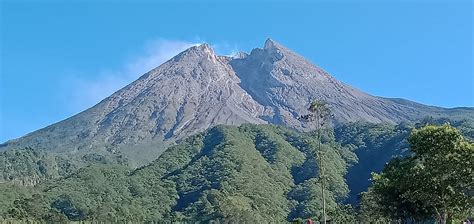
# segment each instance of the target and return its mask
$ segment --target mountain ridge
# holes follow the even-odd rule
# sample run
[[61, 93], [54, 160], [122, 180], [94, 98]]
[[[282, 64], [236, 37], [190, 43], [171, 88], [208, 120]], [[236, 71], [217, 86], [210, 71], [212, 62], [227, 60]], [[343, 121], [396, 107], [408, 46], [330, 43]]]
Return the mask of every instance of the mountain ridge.
[[[395, 123], [416, 121], [427, 116], [463, 119], [474, 119], [474, 108], [461, 109], [457, 108], [449, 109], [419, 104], [412, 101], [379, 97], [365, 93], [339, 81], [323, 70], [287, 48], [271, 39], [267, 39], [263, 48], [255, 48], [249, 54], [243, 53], [236, 57], [220, 56], [207, 44], [191, 47], [143, 75], [135, 81], [117, 91], [94, 106], [76, 115], [17, 139], [8, 141], [0, 146], [0, 151], [16, 148], [30, 147], [40, 149], [79, 154], [91, 151], [109, 153], [123, 152], [132, 157], [140, 155], [144, 161], [137, 164], [144, 164], [155, 158], [171, 144], [175, 141], [219, 124], [238, 125], [245, 123], [265, 124], [270, 123], [305, 130], [309, 127], [297, 119], [306, 112], [307, 103], [315, 99], [326, 101], [331, 107], [335, 116], [333, 120], [334, 125], [356, 121], [365, 121], [375, 123]], [[151, 145], [160, 145], [159, 149]]]

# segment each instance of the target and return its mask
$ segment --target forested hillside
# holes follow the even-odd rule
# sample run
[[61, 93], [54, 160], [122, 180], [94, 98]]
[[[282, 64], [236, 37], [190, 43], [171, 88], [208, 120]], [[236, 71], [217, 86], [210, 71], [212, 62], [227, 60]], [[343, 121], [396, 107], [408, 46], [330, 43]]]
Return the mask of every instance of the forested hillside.
[[[128, 167], [113, 165], [95, 165], [84, 168], [67, 177], [44, 182], [33, 188], [13, 188], [2, 186], [6, 193], [2, 193], [2, 216], [8, 219], [57, 220], [138, 221], [181, 220], [194, 221], [227, 220], [255, 222], [288, 221], [297, 218], [318, 217], [321, 211], [320, 180], [318, 176], [315, 148], [316, 136], [304, 135], [281, 127], [266, 125], [245, 125], [238, 127], [219, 126], [189, 138], [169, 149], [150, 165], [132, 171]], [[323, 137], [322, 155], [324, 160], [327, 179], [327, 201], [329, 213], [344, 217], [338, 203], [345, 199], [349, 191], [344, 179], [348, 165], [355, 162], [355, 154], [337, 144], [333, 136], [329, 134]]]
[[80, 157], [72, 156], [67, 153], [54, 153], [42, 150], [35, 150], [31, 148], [25, 148], [23, 149], [11, 150], [0, 152], [0, 183], [14, 183], [18, 185], [34, 186], [44, 180], [53, 179], [68, 176], [82, 167], [94, 164], [116, 164], [127, 165], [127, 159], [120, 154], [103, 153], [105, 154], [94, 153], [86, 154]]
[[336, 128], [335, 131], [336, 138], [341, 144], [350, 149], [358, 156], [358, 163], [349, 168], [346, 180], [351, 190], [351, 194], [347, 201], [352, 204], [356, 204], [358, 200], [358, 194], [366, 190], [369, 185], [369, 180], [371, 176], [371, 172], [378, 172], [382, 170], [384, 166], [391, 158], [404, 155], [408, 153], [408, 145], [406, 139], [411, 130], [409, 126], [405, 125], [399, 125], [360, 123], [352, 123]]
[[[52, 154], [30, 148], [0, 153], [1, 173], [0, 216], [7, 219], [52, 220], [149, 221], [166, 220], [207, 221], [213, 220], [258, 221], [288, 221], [300, 218], [319, 217], [321, 210], [321, 180], [319, 176], [316, 150], [317, 136], [313, 133], [302, 133], [275, 125], [243, 125], [239, 127], [231, 126], [219, 126], [188, 138], [170, 148], [151, 164], [137, 169], [128, 166], [126, 158], [118, 154], [113, 156], [94, 154], [85, 156], [78, 161], [59, 154]], [[395, 125], [362, 123], [349, 123], [331, 130], [325, 130], [322, 139], [323, 145], [321, 154], [326, 172], [326, 186], [329, 217], [338, 220], [355, 218], [354, 211], [343, 203], [357, 204], [359, 193], [367, 190], [372, 172], [381, 172], [386, 163], [393, 158], [410, 154], [407, 139], [413, 127], [451, 122], [447, 120], [426, 119], [420, 123]], [[470, 121], [450, 121], [469, 139], [473, 139], [474, 127]]]
[[348, 148], [356, 154], [359, 162], [350, 167], [346, 176], [346, 180], [351, 192], [350, 193], [347, 202], [355, 205], [358, 201], [359, 194], [367, 189], [369, 185], [372, 172], [381, 172], [387, 162], [394, 158], [408, 155], [410, 153], [407, 139], [413, 128], [418, 128], [429, 124], [440, 125], [448, 123], [457, 128], [467, 139], [474, 140], [474, 122], [471, 120], [459, 120], [459, 121], [442, 118], [435, 119], [431, 118], [426, 118], [415, 124], [403, 123], [398, 125], [384, 124], [377, 124], [361, 122], [350, 123], [339, 126], [334, 130], [336, 141], [343, 146]]
[[380, 223], [421, 223], [430, 220], [439, 224], [454, 223], [469, 223], [468, 219], [472, 220], [474, 197], [474, 169], [472, 165], [474, 160], [474, 143], [466, 139], [460, 131], [448, 124], [442, 125], [428, 125], [412, 130], [408, 140], [410, 147], [410, 152], [408, 156], [392, 159], [386, 164], [381, 172], [372, 174], [370, 186], [367, 191], [361, 194], [360, 211], [359, 209], [361, 219], [371, 223], [375, 222]]

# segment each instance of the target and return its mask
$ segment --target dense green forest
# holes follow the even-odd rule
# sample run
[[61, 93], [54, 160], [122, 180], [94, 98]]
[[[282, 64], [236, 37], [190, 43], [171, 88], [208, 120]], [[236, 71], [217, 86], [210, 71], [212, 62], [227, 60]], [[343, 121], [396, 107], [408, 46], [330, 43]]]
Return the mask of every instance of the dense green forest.
[[[2, 186], [7, 193], [2, 193], [2, 217], [9, 219], [52, 220], [148, 221], [169, 220], [197, 221], [228, 220], [254, 222], [281, 222], [301, 218], [318, 217], [321, 211], [320, 182], [317, 171], [317, 164], [315, 149], [315, 137], [310, 134], [305, 135], [280, 127], [268, 125], [245, 125], [238, 127], [220, 126], [189, 138], [169, 149], [150, 165], [134, 170], [118, 165], [94, 165], [84, 168], [66, 177], [42, 182], [33, 188]], [[344, 179], [348, 166], [356, 161], [355, 155], [349, 150], [336, 143], [334, 137], [329, 133], [323, 137], [322, 155], [325, 161], [332, 161], [326, 164], [328, 213], [333, 214], [333, 219], [347, 219], [346, 208], [338, 204], [347, 197], [349, 190]]]
[[414, 129], [408, 139], [410, 146], [410, 155], [393, 159], [386, 165], [381, 173], [373, 173], [372, 178], [372, 183], [368, 190], [362, 194], [360, 209], [361, 215], [371, 222], [419, 222], [425, 220], [435, 220], [439, 223], [460, 223], [471, 215], [474, 210], [474, 144], [465, 138], [458, 129], [446, 124], [442, 126], [428, 125], [422, 128]]
[[359, 194], [367, 189], [370, 184], [371, 172], [381, 172], [388, 161], [395, 158], [406, 156], [410, 154], [408, 138], [413, 128], [419, 128], [430, 124], [435, 125], [442, 125], [448, 123], [459, 130], [470, 141], [474, 141], [474, 122], [471, 120], [464, 120], [456, 121], [444, 118], [433, 119], [427, 118], [415, 124], [404, 123], [396, 125], [386, 124], [379, 124], [360, 122], [346, 124], [336, 127], [334, 131], [336, 139], [342, 146], [347, 147], [356, 154], [358, 158], [358, 162], [349, 168], [346, 176], [346, 180], [351, 192], [350, 193], [347, 202], [354, 205], [358, 204]]
[[398, 125], [357, 123], [346, 124], [331, 130], [323, 130], [321, 154], [316, 153], [317, 138], [315, 133], [302, 133], [278, 126], [266, 125], [219, 126], [188, 138], [171, 147], [149, 165], [136, 169], [131, 168], [124, 157], [120, 155], [107, 156], [95, 154], [87, 155], [77, 159], [30, 149], [25, 149], [0, 153], [0, 171], [3, 175], [0, 184], [0, 219], [12, 220], [61, 221], [73, 220], [118, 221], [153, 221], [168, 220], [192, 222], [196, 221], [281, 222], [307, 218], [318, 219], [321, 215], [321, 179], [318, 173], [318, 160], [317, 155], [321, 155], [324, 162], [327, 211], [330, 219], [338, 223], [361, 221], [374, 221], [366, 214], [371, 214], [379, 220], [389, 220], [388, 214], [365, 209], [366, 204], [376, 205], [369, 198], [379, 199], [380, 195], [372, 194], [374, 187], [369, 188], [369, 193], [363, 193], [364, 213], [359, 213], [358, 194], [368, 189], [372, 172], [387, 172], [386, 162], [392, 159], [412, 156], [408, 139], [413, 128], [419, 128], [429, 124], [440, 124], [448, 122], [457, 127], [468, 140], [472, 142], [474, 127], [471, 122], [427, 119], [417, 124], [402, 124]]
[[109, 153], [105, 153], [101, 154], [97, 153], [87, 154], [80, 156], [69, 154], [63, 154], [47, 152], [42, 150], [35, 150], [31, 148], [30, 148], [0, 152], [0, 183], [7, 182], [27, 186], [33, 186], [45, 180], [68, 176], [82, 167], [94, 164], [114, 164], [127, 165], [128, 163], [125, 157], [118, 153], [113, 154]]

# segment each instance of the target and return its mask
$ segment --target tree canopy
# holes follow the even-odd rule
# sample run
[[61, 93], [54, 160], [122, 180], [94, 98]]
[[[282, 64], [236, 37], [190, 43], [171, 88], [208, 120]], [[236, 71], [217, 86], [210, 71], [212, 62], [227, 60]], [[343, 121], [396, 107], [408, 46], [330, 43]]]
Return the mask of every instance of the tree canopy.
[[418, 129], [414, 129], [409, 138], [410, 148], [412, 152], [410, 156], [395, 159], [388, 163], [380, 174], [374, 174], [372, 179], [373, 183], [367, 192], [362, 195], [362, 210], [374, 217], [385, 217], [404, 220], [411, 219], [426, 219], [431, 217], [437, 219], [439, 223], [446, 223], [447, 220], [461, 218], [465, 218], [474, 203], [473, 187], [474, 183], [474, 144], [470, 142], [456, 129], [449, 125], [440, 126], [428, 125]]
[[[355, 195], [366, 189], [371, 171], [382, 172], [372, 176], [372, 185], [361, 197], [359, 221], [421, 220], [445, 216], [449, 219], [464, 218], [472, 201], [472, 142], [472, 122], [464, 121], [451, 122], [459, 131], [447, 125], [441, 127], [428, 124], [447, 121], [428, 119], [417, 124], [373, 124], [357, 122], [325, 129], [321, 137], [321, 154], [316, 153], [318, 142], [317, 132], [304, 133], [273, 125], [218, 126], [188, 138], [171, 147], [151, 164], [135, 169], [128, 165], [126, 158], [119, 154], [103, 153], [87, 154], [76, 157], [27, 148], [0, 152], [0, 219], [40, 221], [102, 221], [106, 222], [145, 221], [193, 221], [280, 222], [309, 218], [320, 219], [322, 212], [321, 186], [325, 189], [328, 219], [338, 222], [355, 222], [357, 209], [345, 204], [348, 195]], [[321, 184], [318, 157], [324, 161], [326, 184]]]
[[[297, 218], [318, 218], [321, 214], [322, 199], [320, 193], [320, 182], [317, 171], [318, 162], [315, 157], [316, 143], [313, 133], [304, 134], [281, 127], [269, 125], [244, 125], [239, 127], [219, 126], [200, 134], [195, 135], [170, 148], [150, 165], [133, 170], [125, 166], [108, 164], [98, 164], [82, 168], [68, 177], [44, 181], [33, 188], [28, 188], [31, 192], [12, 194], [7, 198], [12, 206], [0, 212], [4, 218], [38, 220], [57, 220], [136, 221], [158, 221], [169, 220], [194, 222], [198, 221], [275, 222], [290, 221]], [[326, 197], [329, 214], [333, 214], [333, 221], [339, 218], [349, 219], [344, 215], [348, 208], [338, 205], [347, 195], [349, 191], [344, 179], [348, 164], [352, 163], [349, 158], [355, 158], [350, 151], [336, 143], [333, 135], [324, 135], [322, 147], [327, 176]]]

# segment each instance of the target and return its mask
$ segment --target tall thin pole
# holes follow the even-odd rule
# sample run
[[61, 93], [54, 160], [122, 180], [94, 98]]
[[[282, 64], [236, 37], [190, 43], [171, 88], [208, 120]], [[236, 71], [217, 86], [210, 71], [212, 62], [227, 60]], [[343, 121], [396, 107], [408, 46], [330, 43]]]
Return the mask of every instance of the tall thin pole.
[[321, 185], [321, 189], [323, 205], [323, 223], [326, 224], [326, 202], [325, 197], [324, 178], [324, 169], [322, 156], [321, 145], [321, 135], [320, 114], [317, 114], [318, 138], [318, 149], [319, 165], [320, 173]]
[[325, 186], [324, 169], [321, 146], [322, 142], [321, 141], [321, 129], [326, 119], [332, 116], [330, 109], [326, 107], [326, 103], [324, 101], [320, 101], [314, 100], [316, 101], [312, 101], [308, 109], [310, 114], [303, 115], [298, 119], [301, 121], [305, 121], [312, 122], [316, 121], [316, 125], [318, 138], [318, 147], [316, 151], [316, 154], [319, 165], [320, 182], [323, 206], [323, 223], [326, 224], [327, 219], [326, 212]]

